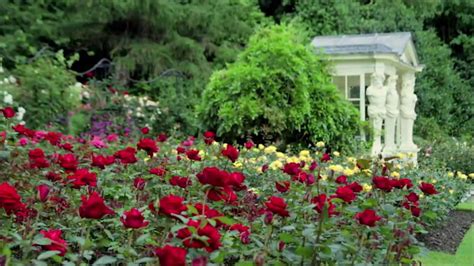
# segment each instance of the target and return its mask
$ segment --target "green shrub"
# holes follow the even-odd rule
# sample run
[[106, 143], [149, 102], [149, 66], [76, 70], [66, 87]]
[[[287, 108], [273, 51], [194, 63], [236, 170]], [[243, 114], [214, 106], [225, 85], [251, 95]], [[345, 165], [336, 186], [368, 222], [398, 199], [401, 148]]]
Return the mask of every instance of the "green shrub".
[[79, 88], [75, 87], [75, 76], [68, 68], [72, 62], [68, 62], [60, 51], [53, 57], [42, 57], [28, 64], [17, 65], [13, 73], [18, 80], [18, 84], [9, 90], [9, 91], [18, 102], [20, 106], [24, 106], [27, 110], [28, 114], [25, 118], [27, 125], [32, 128], [43, 128], [48, 124], [60, 128], [64, 128], [67, 124], [67, 113], [80, 103]]
[[204, 92], [198, 111], [205, 127], [216, 131], [219, 136], [227, 140], [251, 137], [259, 141], [271, 141], [283, 144], [323, 141], [337, 149], [348, 150], [354, 142], [354, 136], [359, 133], [360, 123], [357, 110], [348, 102], [343, 100], [336, 88], [332, 85], [326, 63], [304, 45], [305, 41], [294, 27], [281, 25], [262, 29], [251, 38], [247, 47], [239, 56], [235, 63], [231, 64], [225, 69], [214, 73]]

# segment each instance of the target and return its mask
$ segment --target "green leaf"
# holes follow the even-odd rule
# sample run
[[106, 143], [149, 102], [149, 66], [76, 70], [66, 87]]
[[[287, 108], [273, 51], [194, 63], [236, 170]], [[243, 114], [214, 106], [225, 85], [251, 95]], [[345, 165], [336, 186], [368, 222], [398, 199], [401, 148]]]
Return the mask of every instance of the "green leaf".
[[236, 221], [229, 217], [225, 216], [220, 216], [222, 217], [217, 217], [214, 219], [218, 220], [223, 223], [227, 225], [232, 225], [236, 223]]
[[312, 256], [313, 252], [312, 248], [306, 247], [301, 246], [296, 249], [296, 254], [297, 254], [306, 258], [308, 258]]
[[145, 243], [146, 240], [150, 238], [150, 234], [144, 234], [140, 236], [136, 239], [135, 243], [140, 245], [144, 243]]
[[221, 251], [217, 251], [213, 252], [210, 256], [211, 261], [217, 263], [222, 263], [224, 261], [225, 257], [225, 253]]
[[243, 262], [239, 262], [234, 265], [236, 266], [252, 266], [254, 265], [253, 261], [241, 261]]
[[59, 251], [46, 251], [42, 253], [36, 258], [39, 260], [44, 260], [59, 254], [62, 252]]
[[107, 256], [103, 256], [97, 260], [93, 263], [93, 266], [98, 265], [114, 264], [117, 260], [115, 257], [109, 256], [105, 255]]
[[40, 238], [36, 238], [33, 242], [33, 244], [38, 245], [50, 245], [52, 243], [51, 239], [43, 237], [38, 237]]
[[286, 243], [289, 243], [294, 241], [294, 238], [292, 234], [283, 232], [284, 233], [280, 233], [279, 237], [280, 241], [282, 241]]
[[148, 257], [144, 257], [142, 258], [141, 258], [137, 260], [133, 263], [138, 264], [144, 263], [157, 261], [156, 260], [155, 258]]

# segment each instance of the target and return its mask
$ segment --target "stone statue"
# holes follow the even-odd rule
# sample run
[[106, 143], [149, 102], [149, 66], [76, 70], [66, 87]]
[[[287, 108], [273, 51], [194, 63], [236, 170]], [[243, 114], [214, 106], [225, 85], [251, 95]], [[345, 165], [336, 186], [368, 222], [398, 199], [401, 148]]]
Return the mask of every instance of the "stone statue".
[[418, 151], [418, 147], [413, 143], [413, 125], [416, 118], [415, 106], [417, 101], [417, 97], [414, 93], [415, 79], [414, 73], [405, 73], [402, 77], [401, 102], [400, 110], [401, 114], [400, 120], [401, 124], [401, 140], [400, 151], [404, 152], [415, 153]]
[[383, 152], [384, 156], [391, 156], [396, 153], [395, 134], [396, 124], [399, 114], [399, 95], [397, 89], [397, 83], [398, 75], [391, 75], [388, 79], [387, 85], [386, 110], [385, 128], [384, 147]]
[[380, 153], [382, 148], [381, 140], [381, 136], [383, 121], [386, 115], [386, 102], [387, 88], [383, 86], [384, 78], [384, 74], [375, 72], [371, 77], [371, 85], [367, 88], [366, 95], [369, 101], [368, 113], [374, 133], [374, 139], [372, 149], [372, 155], [376, 155]]

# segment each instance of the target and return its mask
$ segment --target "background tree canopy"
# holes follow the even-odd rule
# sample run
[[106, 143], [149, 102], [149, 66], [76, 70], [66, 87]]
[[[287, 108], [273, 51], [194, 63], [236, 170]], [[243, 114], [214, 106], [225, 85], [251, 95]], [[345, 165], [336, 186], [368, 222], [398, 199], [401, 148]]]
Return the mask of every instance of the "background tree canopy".
[[[0, 0], [0, 55], [6, 68], [12, 70], [36, 60], [40, 57], [63, 50], [66, 58], [78, 52], [81, 58], [72, 65], [73, 70], [84, 72], [104, 57], [113, 60], [113, 70], [110, 74], [97, 72], [98, 78], [111, 77], [114, 86], [124, 85], [132, 94], [146, 94], [155, 99], [162, 99], [161, 104], [168, 120], [161, 124], [164, 130], [178, 123], [185, 134], [192, 134], [199, 126], [194, 107], [199, 102], [200, 96], [212, 72], [221, 69], [233, 61], [246, 45], [250, 36], [258, 27], [289, 21], [308, 34], [307, 43], [315, 35], [408, 31], [413, 32], [420, 60], [426, 67], [417, 80], [416, 88], [419, 99], [417, 110], [419, 117], [415, 130], [421, 136], [433, 138], [442, 135], [471, 136], [474, 131], [474, 83], [472, 75], [474, 2], [469, 0], [337, 0], [333, 1], [279, 0], [113, 0], [109, 1], [87, 0]], [[178, 83], [154, 78], [170, 68], [181, 74]], [[136, 82], [150, 79], [154, 82]]]

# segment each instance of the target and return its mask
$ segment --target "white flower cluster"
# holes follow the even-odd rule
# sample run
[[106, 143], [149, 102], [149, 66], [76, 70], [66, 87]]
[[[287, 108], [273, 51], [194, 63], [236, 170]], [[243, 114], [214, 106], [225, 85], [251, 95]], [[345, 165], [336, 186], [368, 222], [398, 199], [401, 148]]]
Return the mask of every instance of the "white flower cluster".
[[150, 100], [147, 96], [133, 96], [128, 94], [124, 96], [125, 102], [124, 107], [130, 109], [126, 112], [130, 116], [134, 116], [138, 118], [145, 118], [151, 122], [154, 122], [156, 119], [156, 115], [162, 114], [159, 108], [159, 102], [154, 101]]

